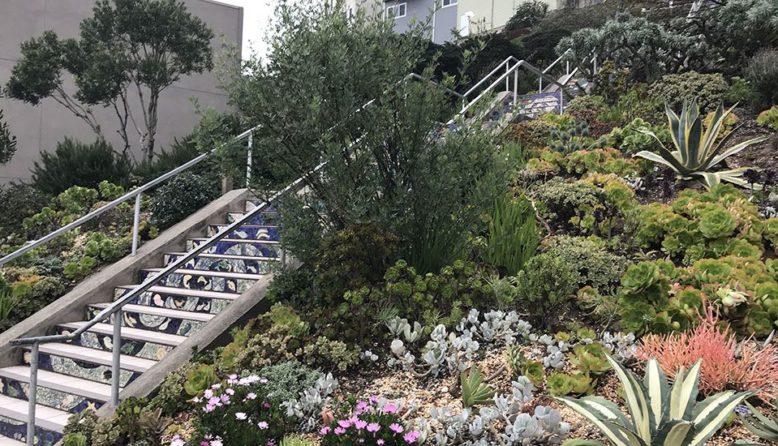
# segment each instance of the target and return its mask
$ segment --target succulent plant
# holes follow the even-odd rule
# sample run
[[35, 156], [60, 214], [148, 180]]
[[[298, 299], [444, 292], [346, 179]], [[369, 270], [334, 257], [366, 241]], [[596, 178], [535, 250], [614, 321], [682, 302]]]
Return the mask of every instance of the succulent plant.
[[764, 415], [758, 410], [748, 403], [746, 404], [756, 420], [745, 418], [742, 419], [743, 423], [749, 431], [756, 435], [763, 440], [774, 441], [778, 441], [778, 420], [769, 418]]
[[609, 360], [624, 388], [626, 404], [630, 414], [630, 419], [624, 416], [616, 404], [599, 397], [590, 396], [579, 399], [559, 397], [559, 400], [595, 424], [609, 440], [618, 446], [699, 446], [704, 444], [723, 424], [735, 408], [751, 394], [747, 392], [738, 393], [731, 391], [718, 393], [697, 404], [698, 386], [701, 363], [696, 363], [689, 371], [681, 370], [676, 376], [673, 386], [669, 386], [666, 377], [655, 360], [647, 362], [645, 379], [641, 383], [635, 375], [609, 356]]
[[461, 396], [462, 402], [464, 407], [470, 407], [476, 405], [482, 405], [488, 403], [494, 395], [494, 391], [489, 385], [484, 382], [483, 375], [478, 366], [473, 366], [467, 371], [463, 372], [460, 376]]

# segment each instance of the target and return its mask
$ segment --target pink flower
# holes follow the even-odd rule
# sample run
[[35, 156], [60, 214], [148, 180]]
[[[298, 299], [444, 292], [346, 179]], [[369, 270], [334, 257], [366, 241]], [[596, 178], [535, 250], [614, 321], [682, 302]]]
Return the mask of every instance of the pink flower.
[[357, 419], [354, 423], [354, 425], [356, 428], [356, 429], [360, 430], [364, 429], [367, 425], [368, 424], [366, 421]]
[[213, 391], [210, 389], [206, 389], [204, 392], [203, 396], [205, 399], [209, 399], [213, 397]]
[[378, 397], [374, 395], [372, 396], [370, 396], [369, 399], [370, 403], [374, 404], [378, 402]]
[[270, 403], [268, 402], [264, 402], [262, 405], [262, 407], [263, 409], [268, 410], [272, 407]]
[[395, 404], [391, 403], [387, 403], [382, 409], [383, 412], [387, 414], [392, 414], [397, 412], [397, 407]]
[[347, 428], [351, 427], [352, 423], [350, 420], [339, 420], [338, 423], [339, 426], [343, 428]]
[[229, 395], [225, 394], [222, 394], [220, 398], [221, 402], [226, 405], [229, 405], [230, 403], [230, 399]]
[[257, 396], [255, 393], [251, 392], [247, 394], [244, 400], [245, 401], [250, 400], [254, 400], [258, 397]]
[[381, 446], [385, 444], [383, 443], [385, 443], [383, 439], [378, 439], [376, 443], [377, 443], [378, 446]]
[[262, 430], [264, 430], [268, 429], [269, 426], [267, 422], [265, 421], [261, 421], [258, 423], [258, 427]]
[[398, 434], [403, 432], [404, 428], [400, 425], [396, 423], [392, 423], [389, 427], [390, 430]]
[[331, 431], [331, 428], [328, 426], [324, 426], [319, 430], [320, 435], [325, 436]]
[[204, 440], [205, 441], [201, 441], [200, 446], [210, 446], [210, 443], [209, 442]]
[[235, 413], [236, 420], [246, 420], [247, 418], [247, 414], [243, 412], [239, 412]]
[[234, 395], [235, 391], [231, 388], [227, 388], [226, 390], [225, 388], [225, 393], [231, 396]]
[[421, 434], [417, 431], [413, 431], [406, 433], [404, 436], [404, 440], [409, 444], [415, 443], [419, 438]]
[[180, 437], [181, 436], [177, 434], [172, 437], [171, 441], [170, 446], [185, 446], [185, 441]]
[[367, 426], [367, 431], [373, 433], [374, 433], [380, 430], [380, 425], [377, 423], [369, 423]]
[[346, 431], [345, 429], [340, 427], [336, 427], [334, 430], [334, 433], [337, 435], [341, 435], [345, 433]]
[[357, 402], [356, 410], [357, 414], [361, 414], [367, 411], [369, 407], [369, 403], [363, 400], [361, 400]]

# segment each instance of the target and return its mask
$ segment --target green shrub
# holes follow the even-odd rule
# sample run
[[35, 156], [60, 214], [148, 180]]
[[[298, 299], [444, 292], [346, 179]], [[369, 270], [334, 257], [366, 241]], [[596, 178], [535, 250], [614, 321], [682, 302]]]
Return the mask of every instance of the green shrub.
[[558, 235], [544, 240], [541, 250], [566, 261], [579, 275], [578, 287], [591, 286], [602, 293], [609, 293], [615, 291], [622, 275], [626, 269], [628, 262], [625, 257], [608, 252], [604, 245], [604, 241], [596, 237], [583, 238], [564, 235]]
[[150, 204], [150, 208], [152, 215], [152, 222], [161, 228], [167, 228], [181, 221], [213, 200], [218, 197], [218, 189], [216, 184], [206, 178], [188, 172], [184, 172], [173, 178], [154, 192]]
[[669, 131], [663, 126], [653, 126], [649, 124], [641, 118], [636, 118], [622, 128], [618, 127], [614, 128], [608, 136], [608, 144], [613, 147], [617, 148], [622, 152], [628, 154], [634, 154], [644, 150], [651, 151], [656, 151], [659, 145], [659, 141], [639, 130], [646, 129], [654, 132], [663, 144], [668, 145], [671, 143]]
[[757, 124], [775, 131], [778, 131], [778, 106], [774, 106], [764, 111], [759, 114], [756, 120]]
[[0, 165], [7, 164], [15, 154], [17, 146], [17, 138], [11, 134], [7, 124], [3, 118], [3, 110], [0, 110]]
[[560, 315], [577, 291], [578, 285], [582, 280], [580, 273], [567, 260], [550, 253], [541, 253], [530, 259], [523, 270], [516, 276], [515, 287], [516, 300], [515, 304], [519, 312], [523, 314], [528, 314], [534, 325], [548, 326], [553, 324], [555, 318], [549, 315]]
[[310, 368], [296, 361], [288, 361], [268, 366], [260, 369], [258, 375], [268, 380], [267, 387], [268, 397], [278, 401], [286, 401], [297, 399], [300, 392], [313, 386], [322, 374], [316, 370]]
[[324, 300], [323, 305], [327, 307], [340, 301], [346, 291], [374, 286], [380, 283], [388, 267], [394, 263], [399, 247], [399, 239], [395, 235], [384, 231], [379, 225], [367, 223], [338, 231], [325, 239], [320, 249], [315, 266], [317, 286]]
[[586, 178], [572, 182], [568, 182], [560, 178], [555, 178], [537, 187], [533, 191], [534, 196], [545, 205], [542, 215], [556, 226], [569, 233], [608, 235], [612, 230], [621, 226], [625, 212], [634, 206], [634, 192], [624, 181], [612, 175], [591, 174]]
[[758, 97], [758, 94], [750, 82], [742, 77], [735, 76], [730, 81], [730, 87], [724, 97], [724, 104], [731, 106], [736, 104], [745, 105], [750, 105], [755, 103]]
[[514, 14], [504, 27], [505, 31], [515, 31], [531, 27], [535, 25], [543, 19], [547, 13], [549, 8], [548, 4], [539, 0], [531, 0], [520, 4], [516, 9]]
[[757, 105], [766, 106], [778, 103], [778, 50], [774, 49], [768, 49], [760, 52], [753, 57], [748, 63], [744, 71], [746, 79], [753, 85], [754, 89], [757, 93], [758, 97]]
[[0, 238], [4, 238], [13, 233], [18, 233], [20, 222], [40, 211], [49, 201], [49, 197], [30, 184], [19, 183], [11, 183], [0, 187]]
[[546, 147], [554, 126], [542, 119], [535, 119], [514, 124], [510, 124], [506, 130], [505, 137], [510, 140], [518, 142], [528, 149], [537, 149]]
[[607, 111], [608, 107], [603, 97], [588, 95], [583, 95], [575, 98], [566, 105], [565, 114], [572, 116], [576, 122], [582, 122], [586, 124], [588, 132], [593, 138], [597, 138], [610, 132], [611, 126], [602, 119]]
[[488, 262], [503, 269], [510, 275], [516, 274], [535, 253], [540, 238], [535, 219], [536, 215], [531, 203], [526, 197], [521, 197], [517, 200], [510, 196], [504, 196], [495, 200], [495, 208], [489, 220], [487, 243], [485, 250], [485, 257]]
[[703, 74], [691, 71], [681, 74], [672, 74], [666, 75], [652, 84], [648, 92], [651, 97], [662, 100], [669, 108], [674, 109], [680, 108], [684, 103], [696, 100], [703, 114], [715, 110], [718, 105], [722, 103], [725, 95], [729, 90], [729, 86], [721, 74]]
[[101, 181], [106, 180], [116, 184], [126, 184], [129, 178], [131, 165], [128, 159], [116, 154], [110, 144], [103, 140], [98, 140], [91, 144], [83, 144], [66, 137], [62, 142], [58, 143], [54, 153], [42, 152], [40, 162], [35, 162], [32, 169], [32, 184], [43, 193], [54, 195], [58, 194], [73, 186], [79, 186], [96, 189]]

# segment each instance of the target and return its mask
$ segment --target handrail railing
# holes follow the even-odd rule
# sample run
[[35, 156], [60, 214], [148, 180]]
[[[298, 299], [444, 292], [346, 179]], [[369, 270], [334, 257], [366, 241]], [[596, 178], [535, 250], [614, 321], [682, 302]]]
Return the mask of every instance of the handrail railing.
[[[132, 256], [137, 253], [139, 242], [139, 232], [141, 200], [142, 194], [150, 189], [198, 164], [219, 149], [215, 148], [208, 152], [200, 155], [172, 170], [130, 191], [118, 198], [94, 210], [72, 222], [34, 241], [30, 241], [22, 247], [0, 258], [0, 267], [30, 251], [90, 221], [125, 202], [135, 198], [133, 222], [132, 243]], [[246, 174], [247, 182], [250, 180], [252, 157], [253, 133], [260, 127], [258, 126], [248, 130], [233, 138], [228, 144], [240, 141], [248, 137], [247, 167]]]
[[[547, 73], [562, 60], [564, 59], [567, 54], [571, 51], [571, 49], [567, 49], [555, 60], [544, 69], [543, 72], [544, 74]], [[566, 63], [566, 69], [565, 74], [569, 77], [565, 80], [569, 80], [570, 76], [570, 66], [569, 59]], [[539, 79], [539, 84], [538, 93], [542, 93], [543, 89], [543, 79], [541, 76]]]

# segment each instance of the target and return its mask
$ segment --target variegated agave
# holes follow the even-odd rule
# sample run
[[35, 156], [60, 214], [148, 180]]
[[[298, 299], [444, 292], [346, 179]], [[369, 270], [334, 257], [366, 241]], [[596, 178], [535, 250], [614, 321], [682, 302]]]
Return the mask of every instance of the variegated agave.
[[698, 385], [701, 363], [695, 364], [688, 372], [680, 370], [672, 387], [668, 385], [667, 378], [655, 360], [650, 360], [647, 365], [645, 378], [641, 383], [636, 376], [611, 357], [607, 356], [624, 388], [625, 398], [631, 421], [620, 411], [617, 405], [600, 397], [588, 396], [580, 399], [562, 398], [558, 399], [595, 424], [615, 446], [699, 446], [704, 444], [721, 426], [739, 403], [752, 394], [747, 392], [736, 393], [732, 391], [725, 391], [709, 397], [698, 404], [696, 400], [698, 395]]
[[743, 186], [749, 184], [741, 177], [747, 168], [739, 168], [714, 172], [712, 169], [722, 161], [752, 145], [767, 140], [767, 136], [754, 138], [725, 148], [734, 133], [734, 129], [719, 139], [727, 118], [732, 111], [732, 107], [725, 111], [721, 105], [716, 109], [710, 125], [703, 132], [703, 118], [700, 114], [696, 101], [684, 102], [680, 117], [670, 107], [666, 107], [673, 143], [677, 150], [672, 151], [665, 147], [656, 134], [645, 128], [640, 131], [659, 141], [658, 152], [642, 151], [634, 155], [671, 167], [684, 180], [699, 176], [709, 188], [724, 181]]

